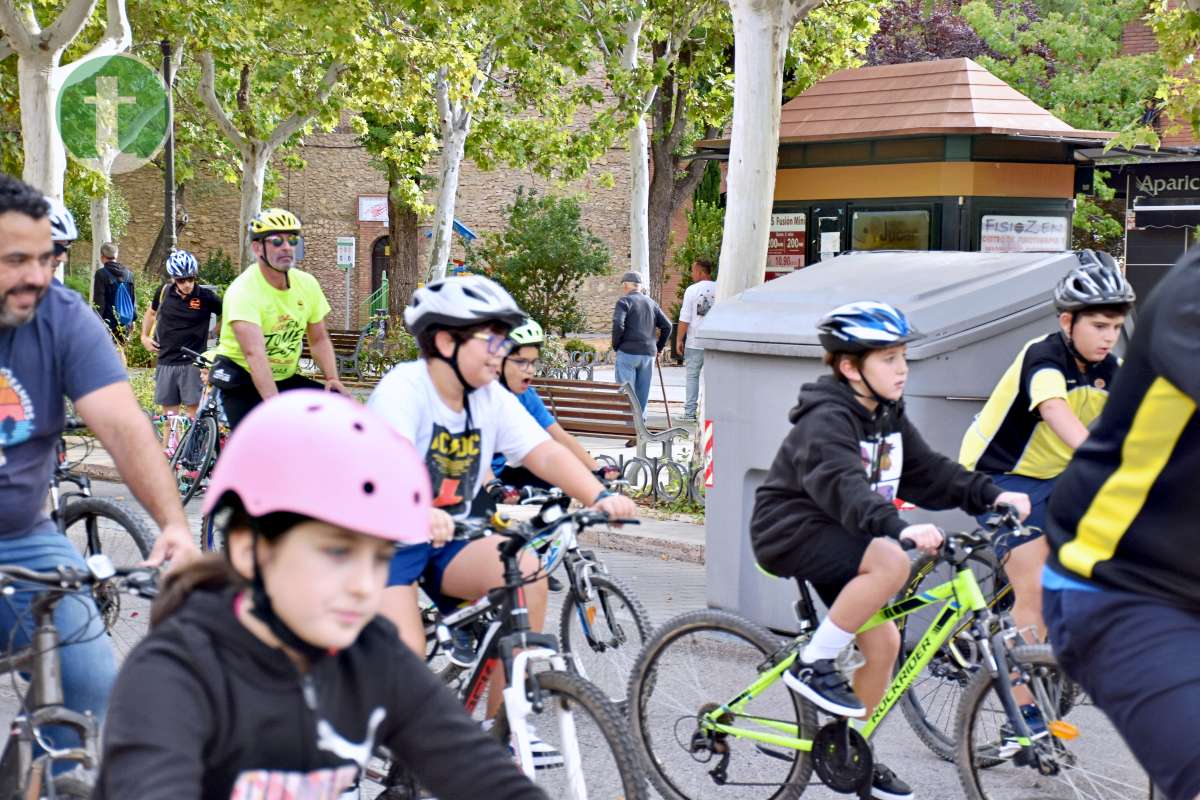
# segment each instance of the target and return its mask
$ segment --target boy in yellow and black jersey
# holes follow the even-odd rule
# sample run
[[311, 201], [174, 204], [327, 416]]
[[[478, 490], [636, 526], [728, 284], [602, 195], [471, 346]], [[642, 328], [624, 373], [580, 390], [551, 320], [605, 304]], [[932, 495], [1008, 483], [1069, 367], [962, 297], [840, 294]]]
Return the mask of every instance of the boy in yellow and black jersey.
[[1047, 511], [1047, 536], [1053, 551], [1043, 575], [1045, 620], [1059, 662], [1114, 723], [1154, 782], [1172, 799], [1200, 796], [1200, 740], [1194, 733], [1200, 710], [1200, 527], [1200, 313], [1200, 250], [1193, 249], [1167, 274], [1139, 310], [1137, 330], [1111, 397], [1088, 439], [1059, 478]]
[[[1002, 377], [964, 437], [959, 459], [965, 467], [989, 474], [1002, 489], [1028, 494], [1033, 508], [1026, 522], [1032, 533], [1014, 541], [1006, 537], [996, 540], [995, 548], [1014, 591], [1015, 601], [1012, 613], [1018, 626], [1045, 636], [1041, 608], [1041, 574], [1049, 550], [1043, 536], [1047, 503], [1056, 480], [1068, 464], [1075, 449], [1088, 437], [1088, 427], [1101, 413], [1120, 362], [1112, 352], [1136, 294], [1109, 256], [1081, 250], [1078, 265], [1057, 284], [1054, 295], [1059, 330], [1028, 342]], [[1018, 690], [1018, 700], [1030, 704], [1033, 700]], [[1027, 705], [1028, 714], [1037, 714], [1035, 705]], [[1042, 720], [1029, 719], [1036, 731]]]

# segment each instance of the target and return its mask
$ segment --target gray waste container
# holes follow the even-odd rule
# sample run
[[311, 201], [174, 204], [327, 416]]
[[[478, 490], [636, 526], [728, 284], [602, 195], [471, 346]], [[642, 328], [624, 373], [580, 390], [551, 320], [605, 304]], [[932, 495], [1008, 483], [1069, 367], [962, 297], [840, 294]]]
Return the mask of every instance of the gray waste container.
[[[956, 458], [962, 435], [1024, 342], [1055, 329], [1052, 290], [1058, 279], [1079, 262], [1075, 253], [857, 252], [820, 262], [716, 305], [696, 331], [705, 353], [705, 416], [713, 421], [714, 485], [706, 498], [707, 598], [710, 606], [734, 610], [778, 630], [795, 629], [791, 606], [797, 594], [791, 581], [774, 580], [757, 571], [748, 533], [756, 489], [761, 483], [789, 426], [787, 414], [796, 401], [800, 385], [827, 372], [815, 328], [818, 319], [837, 305], [864, 299], [885, 301], [900, 307], [927, 338], [909, 346], [910, 373], [905, 392], [907, 413], [934, 449]], [[951, 529], [971, 523], [963, 512], [916, 512], [904, 512], [912, 521], [934, 521]]]

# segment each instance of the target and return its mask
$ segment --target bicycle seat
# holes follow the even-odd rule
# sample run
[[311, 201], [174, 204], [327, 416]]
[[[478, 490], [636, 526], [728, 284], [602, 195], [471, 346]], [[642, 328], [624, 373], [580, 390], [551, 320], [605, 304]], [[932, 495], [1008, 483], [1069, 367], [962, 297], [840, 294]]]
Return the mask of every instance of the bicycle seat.
[[[819, 618], [812, 597], [812, 591], [807, 581], [796, 579], [799, 594], [799, 598], [793, 605], [793, 610], [801, 631], [815, 629], [819, 623]], [[783, 579], [775, 575], [756, 563], [757, 570], [764, 575], [773, 579]]]

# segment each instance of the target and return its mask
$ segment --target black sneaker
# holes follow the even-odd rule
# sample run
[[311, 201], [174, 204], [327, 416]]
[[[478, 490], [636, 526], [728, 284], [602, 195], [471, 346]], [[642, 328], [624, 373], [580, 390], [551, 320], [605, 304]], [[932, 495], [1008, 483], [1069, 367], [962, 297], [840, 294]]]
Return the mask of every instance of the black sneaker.
[[[1034, 704], [1021, 706], [1022, 715], [1031, 733], [1031, 741], [1037, 741], [1049, 735], [1049, 730], [1039, 708]], [[1000, 728], [1001, 743], [997, 754], [999, 758], [1010, 758], [1022, 749], [1022, 745], [1012, 724], [1006, 721]]]
[[910, 786], [898, 778], [892, 770], [882, 764], [876, 763], [874, 767], [874, 773], [871, 790], [871, 797], [877, 800], [913, 800], [914, 795]]
[[788, 687], [829, 713], [834, 715], [855, 718], [865, 716], [866, 709], [853, 691], [833, 659], [819, 659], [811, 663], [806, 662], [799, 653], [792, 666], [783, 676], [784, 681]]
[[560, 592], [564, 589], [562, 582], [558, 580], [555, 576], [549, 575], [547, 578], [547, 585], [550, 592]]
[[461, 629], [455, 629], [451, 631], [452, 645], [447, 655], [449, 660], [455, 665], [465, 669], [470, 667], [475, 663], [476, 655], [473, 637], [469, 632]]

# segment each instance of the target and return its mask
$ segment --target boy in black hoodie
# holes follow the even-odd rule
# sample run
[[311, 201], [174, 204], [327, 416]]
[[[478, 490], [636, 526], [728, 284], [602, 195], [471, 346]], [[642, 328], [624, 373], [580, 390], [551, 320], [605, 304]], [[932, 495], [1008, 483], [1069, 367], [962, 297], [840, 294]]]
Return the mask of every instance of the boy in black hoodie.
[[[887, 304], [867, 301], [838, 307], [817, 326], [833, 375], [803, 386], [789, 418], [793, 425], [757, 494], [751, 522], [752, 543], [758, 563], [773, 574], [810, 582], [830, 610], [784, 679], [789, 687], [833, 715], [868, 717], [886, 689], [901, 644], [898, 630], [891, 622], [856, 636], [867, 663], [855, 673], [853, 691], [835, 664], [836, 655], [856, 639], [855, 632], [900, 590], [909, 576], [910, 562], [897, 540], [909, 540], [921, 551], [935, 553], [942, 543], [942, 532], [933, 524], [909, 524], [899, 515], [895, 502], [899, 497], [931, 510], [959, 507], [975, 515], [1001, 502], [1017, 507], [1023, 519], [1030, 509], [1027, 495], [1002, 491], [984, 474], [970, 472], [930, 448], [905, 416], [901, 399], [907, 375], [906, 343], [920, 338], [901, 311]], [[883, 800], [909, 800], [912, 790], [885, 766], [876, 763], [871, 796]]]

